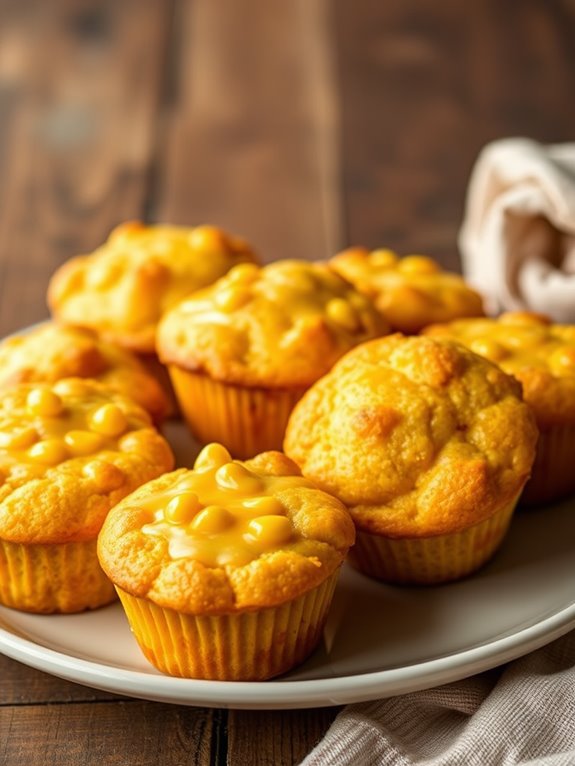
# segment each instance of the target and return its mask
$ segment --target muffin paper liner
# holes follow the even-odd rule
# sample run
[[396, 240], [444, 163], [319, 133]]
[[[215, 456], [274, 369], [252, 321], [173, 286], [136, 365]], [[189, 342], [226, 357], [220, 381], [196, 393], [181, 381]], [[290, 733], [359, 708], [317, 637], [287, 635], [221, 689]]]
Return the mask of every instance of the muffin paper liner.
[[98, 563], [96, 551], [96, 540], [58, 544], [33, 544], [29, 545], [0, 540], [0, 603], [11, 608], [38, 613], [70, 613], [100, 607], [116, 599], [113, 585], [106, 576]]
[[305, 392], [305, 388], [268, 389], [237, 386], [216, 381], [201, 373], [194, 373], [172, 365], [169, 370], [181, 410], [191, 431], [201, 443], [220, 442], [237, 458], [248, 458], [266, 450], [281, 450], [286, 426], [293, 407]]
[[436, 584], [461, 578], [476, 570], [491, 558], [503, 540], [517, 502], [516, 498], [512, 502], [481, 523], [455, 533], [425, 538], [391, 538], [357, 530], [356, 545], [350, 550], [349, 561], [358, 570], [370, 577], [388, 582], [402, 584]]
[[144, 655], [161, 672], [174, 676], [215, 680], [264, 680], [283, 673], [305, 660], [319, 642], [340, 570], [336, 571], [319, 586], [286, 604], [257, 610], [218, 615], [192, 615], [161, 607], [116, 588], [134, 635]]
[[535, 459], [530, 480], [526, 485], [520, 501], [522, 505], [536, 505], [558, 500], [571, 494], [575, 493], [575, 425], [564, 425], [554, 427], [540, 432]]

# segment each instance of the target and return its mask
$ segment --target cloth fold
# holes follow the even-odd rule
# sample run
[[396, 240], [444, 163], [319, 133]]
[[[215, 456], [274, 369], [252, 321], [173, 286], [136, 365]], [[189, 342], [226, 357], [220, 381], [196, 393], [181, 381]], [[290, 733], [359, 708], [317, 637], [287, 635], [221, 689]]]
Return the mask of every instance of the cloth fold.
[[575, 762], [575, 630], [555, 642], [506, 666], [451, 684], [380, 701], [350, 705], [340, 712], [324, 738], [300, 766], [480, 766], [573, 766]]
[[547, 314], [557, 322], [575, 323], [575, 143], [544, 146], [534, 141], [522, 138], [498, 140], [486, 146], [478, 157], [469, 182], [464, 220], [460, 231], [459, 242], [464, 273], [469, 282], [485, 296], [488, 312], [527, 309]]

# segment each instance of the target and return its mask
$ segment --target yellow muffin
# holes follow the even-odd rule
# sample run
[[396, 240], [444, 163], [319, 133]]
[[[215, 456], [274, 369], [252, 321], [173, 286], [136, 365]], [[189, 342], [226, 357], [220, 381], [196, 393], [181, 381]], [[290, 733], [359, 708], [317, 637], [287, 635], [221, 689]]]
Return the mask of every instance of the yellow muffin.
[[492, 555], [503, 538], [518, 497], [528, 477], [534, 457], [537, 432], [531, 411], [521, 400], [520, 385], [493, 364], [453, 342], [395, 335], [367, 343], [348, 353], [331, 372], [312, 387], [295, 407], [286, 431], [285, 452], [300, 465], [304, 475], [348, 505], [357, 528], [357, 543], [351, 554], [351, 562], [368, 575], [385, 580], [408, 583], [434, 583], [459, 578], [478, 568]]
[[130, 397], [150, 413], [155, 422], [160, 423], [167, 413], [168, 403], [164, 391], [154, 376], [150, 374], [133, 354], [105, 341], [100, 340], [96, 334], [86, 329], [62, 326], [52, 322], [47, 322], [21, 335], [11, 336], [0, 343], [0, 391], [20, 383], [52, 382], [69, 377], [92, 378], [108, 385], [118, 392]]
[[114, 589], [98, 565], [96, 550], [97, 535], [110, 508], [141, 484], [174, 467], [170, 447], [151, 425], [149, 414], [131, 400], [94, 381], [73, 378], [61, 380], [53, 384], [22, 384], [0, 393], [0, 603], [13, 608], [39, 613], [74, 612], [100, 606], [114, 599]]
[[201, 452], [192, 471], [181, 469], [142, 486], [111, 511], [99, 536], [98, 553], [102, 566], [115, 585], [135, 636], [148, 660], [163, 672], [177, 676], [223, 680], [262, 680], [282, 673], [304, 660], [319, 641], [341, 564], [354, 538], [353, 524], [343, 504], [302, 478], [297, 466], [279, 452], [264, 453], [245, 463], [233, 461], [223, 446], [211, 443]]
[[506, 372], [521, 382], [524, 399], [533, 410], [540, 433], [532, 476], [522, 496], [522, 502], [532, 504], [553, 501], [575, 492], [575, 353], [575, 326], [553, 324], [544, 316], [527, 312], [504, 313], [497, 319], [477, 319], [459, 320], [448, 324], [432, 326], [424, 331], [430, 336], [451, 338], [496, 363]]
[[93, 328], [104, 339], [146, 354], [154, 354], [156, 325], [163, 313], [187, 295], [215, 281], [237, 263], [255, 261], [256, 257], [246, 243], [212, 226], [189, 228], [161, 225], [146, 225], [131, 221], [116, 228], [105, 243], [91, 254], [72, 258], [56, 271], [49, 284], [48, 299], [53, 315], [63, 323]]
[[359, 290], [371, 298], [380, 312], [394, 330], [407, 334], [416, 334], [425, 326], [434, 322], [443, 322], [462, 317], [482, 316], [484, 312], [481, 297], [457, 274], [443, 271], [437, 263], [427, 256], [411, 255], [401, 258], [389, 250], [376, 250], [371, 252], [364, 248], [356, 247], [344, 251], [330, 260], [330, 265]]
[[180, 406], [192, 431], [201, 442], [220, 441], [237, 457], [248, 457], [262, 451], [281, 447], [285, 426], [293, 405], [313, 382], [326, 373], [337, 359], [358, 343], [385, 333], [388, 328], [369, 300], [324, 265], [296, 260], [276, 262], [262, 268], [250, 264], [237, 266], [212, 286], [190, 296], [164, 317], [158, 328], [158, 355], [168, 367]]

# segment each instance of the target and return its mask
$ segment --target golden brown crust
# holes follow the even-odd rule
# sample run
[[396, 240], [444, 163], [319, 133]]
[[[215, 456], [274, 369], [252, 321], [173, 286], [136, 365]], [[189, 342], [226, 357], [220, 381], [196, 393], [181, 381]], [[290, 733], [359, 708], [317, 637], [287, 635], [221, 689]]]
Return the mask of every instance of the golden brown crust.
[[156, 326], [162, 314], [191, 292], [210, 284], [227, 272], [233, 265], [243, 262], [256, 262], [256, 257], [246, 243], [212, 226], [189, 228], [162, 225], [146, 226], [138, 222], [130, 222], [117, 227], [106, 242], [91, 255], [72, 258], [56, 271], [49, 285], [48, 299], [53, 315], [63, 323], [91, 327], [102, 337], [130, 349], [145, 352], [154, 352]]
[[[182, 469], [156, 479], [123, 500], [108, 516], [99, 537], [98, 554], [103, 569], [117, 586], [135, 596], [148, 599], [158, 605], [189, 614], [218, 614], [278, 605], [296, 597], [320, 584], [340, 565], [354, 539], [354, 528], [348, 513], [341, 503], [303, 479], [299, 487], [285, 489], [278, 495], [298, 533], [298, 540], [287, 549], [272, 550], [263, 553], [245, 565], [207, 566], [192, 557], [170, 558], [166, 538], [145, 533], [141, 529], [151, 521], [150, 510], [145, 507], [150, 497], [171, 489], [190, 472]], [[243, 464], [260, 476], [300, 476], [299, 469], [281, 453], [267, 453]]]
[[158, 382], [145, 368], [132, 353], [99, 339], [93, 331], [84, 328], [66, 327], [53, 322], [47, 322], [20, 335], [10, 337], [0, 342], [0, 392], [19, 383], [51, 382], [70, 377], [92, 378], [133, 399], [151, 414], [155, 422], [160, 423], [167, 413], [168, 405], [166, 395]]
[[395, 537], [421, 537], [451, 533], [484, 520], [518, 495], [529, 475], [534, 456], [537, 433], [529, 408], [521, 401], [519, 383], [492, 364], [453, 342], [395, 335], [366, 343], [346, 355], [333, 369], [304, 395], [292, 414], [286, 434], [285, 452], [300, 465], [303, 473], [347, 504], [359, 529]]
[[496, 363], [506, 372], [521, 382], [524, 399], [534, 411], [538, 426], [542, 431], [558, 425], [575, 424], [575, 326], [552, 324], [547, 317], [532, 312], [508, 312], [497, 318], [465, 319], [426, 328], [424, 332], [427, 336], [448, 338], [456, 341]]
[[388, 250], [376, 250], [371, 252], [365, 248], [355, 247], [344, 251], [330, 260], [330, 265], [359, 290], [371, 298], [393, 330], [413, 335], [432, 322], [444, 322], [459, 317], [482, 316], [484, 312], [481, 297], [456, 274], [442, 271], [439, 265], [428, 257], [415, 255], [398, 258], [396, 254]]
[[[10, 542], [51, 544], [86, 541], [96, 537], [110, 508], [141, 484], [173, 468], [173, 455], [167, 443], [151, 425], [149, 415], [133, 401], [94, 381], [78, 379], [69, 379], [54, 385], [74, 385], [74, 394], [60, 394], [66, 408], [76, 408], [79, 402], [89, 402], [93, 408], [110, 403], [118, 407], [125, 417], [127, 425], [122, 435], [115, 442], [109, 441], [104, 449], [78, 456], [71, 456], [52, 465], [38, 464], [21, 453], [12, 454], [0, 448], [0, 537]], [[32, 426], [40, 431], [44, 426], [41, 419], [31, 417], [26, 404], [28, 395], [36, 387], [23, 384], [0, 394], [0, 432], [7, 432], [16, 424], [18, 428]]]
[[227, 383], [272, 388], [307, 386], [329, 370], [333, 363], [352, 347], [366, 340], [386, 333], [388, 328], [370, 301], [323, 264], [300, 261], [280, 261], [261, 268], [239, 266], [212, 286], [195, 294], [181, 303], [164, 317], [158, 329], [158, 353], [163, 362], [190, 370], [206, 372], [211, 378]]

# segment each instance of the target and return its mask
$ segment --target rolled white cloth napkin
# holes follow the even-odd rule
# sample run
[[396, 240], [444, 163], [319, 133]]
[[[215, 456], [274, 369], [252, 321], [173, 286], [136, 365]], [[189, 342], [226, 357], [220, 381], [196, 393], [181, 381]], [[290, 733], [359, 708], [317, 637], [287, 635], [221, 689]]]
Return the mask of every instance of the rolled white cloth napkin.
[[544, 146], [529, 139], [516, 138], [499, 140], [487, 145], [480, 154], [472, 173], [469, 185], [464, 219], [459, 238], [464, 275], [486, 298], [488, 311], [527, 309], [547, 314], [557, 322], [575, 323], [575, 143]]
[[302, 762], [301, 766], [534, 766], [573, 766], [575, 762], [575, 631], [551, 644], [500, 669], [440, 687], [375, 702], [349, 705], [338, 715], [322, 741]]

